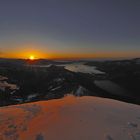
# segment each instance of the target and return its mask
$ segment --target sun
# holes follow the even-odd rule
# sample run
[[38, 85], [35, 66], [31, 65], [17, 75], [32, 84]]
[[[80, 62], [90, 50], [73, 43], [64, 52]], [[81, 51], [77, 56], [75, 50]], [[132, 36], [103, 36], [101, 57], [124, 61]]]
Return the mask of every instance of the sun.
[[35, 58], [34, 54], [33, 56], [32, 54], [29, 58], [30, 60], [34, 60]]

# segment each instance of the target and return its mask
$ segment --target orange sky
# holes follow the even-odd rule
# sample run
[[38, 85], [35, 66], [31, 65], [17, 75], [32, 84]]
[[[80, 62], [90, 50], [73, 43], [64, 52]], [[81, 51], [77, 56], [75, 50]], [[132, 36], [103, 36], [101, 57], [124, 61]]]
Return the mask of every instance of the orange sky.
[[27, 59], [31, 56], [34, 56], [36, 60], [37, 59], [43, 58], [50, 59], [78, 59], [83, 58], [84, 60], [84, 58], [88, 59], [93, 58], [117, 58], [134, 57], [139, 55], [139, 52], [130, 52], [132, 53], [128, 52], [102, 52], [86, 53], [70, 53], [72, 52], [68, 53], [54, 53], [47, 51], [49, 52], [44, 52], [39, 50], [27, 49], [22, 49], [24, 50], [15, 51], [15, 50], [8, 52], [0, 54], [0, 57], [9, 58], [18, 58]]
[[129, 51], [124, 50], [122, 51], [118, 50], [116, 51], [100, 50], [89, 49], [89, 50], [85, 47], [81, 48], [80, 51], [75, 48], [74, 50], [72, 49], [67, 49], [67, 51], [62, 49], [61, 50], [57, 49], [53, 49], [50, 47], [43, 47], [41, 44], [33, 43], [25, 44], [17, 44], [17, 46], [9, 44], [8, 45], [3, 47], [5, 49], [0, 49], [0, 57], [9, 58], [18, 58], [27, 59], [31, 57], [29, 56], [34, 56], [35, 59], [45, 58], [48, 59], [78, 59], [83, 58], [81, 59], [87, 58], [85, 59], [96, 58], [127, 58], [136, 57], [140, 56], [140, 52], [138, 51], [133, 51], [127, 50]]

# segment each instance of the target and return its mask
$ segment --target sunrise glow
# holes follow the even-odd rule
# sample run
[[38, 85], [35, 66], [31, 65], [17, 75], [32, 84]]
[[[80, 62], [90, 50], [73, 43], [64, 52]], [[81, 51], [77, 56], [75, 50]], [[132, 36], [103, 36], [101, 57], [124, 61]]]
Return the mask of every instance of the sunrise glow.
[[29, 58], [30, 60], [34, 60], [35, 58], [34, 54], [33, 56], [32, 54]]

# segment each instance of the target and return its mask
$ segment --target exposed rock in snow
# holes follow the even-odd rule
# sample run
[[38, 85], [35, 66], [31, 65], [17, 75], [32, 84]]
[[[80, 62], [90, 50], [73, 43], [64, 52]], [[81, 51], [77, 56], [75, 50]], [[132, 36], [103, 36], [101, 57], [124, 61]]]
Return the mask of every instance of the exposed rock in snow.
[[1, 75], [0, 76], [0, 90], [5, 91], [6, 88], [8, 88], [12, 90], [18, 90], [19, 88], [20, 87], [16, 87], [18, 86], [14, 84], [11, 84], [4, 80], [8, 80], [8, 78]]
[[128, 127], [133, 128], [137, 128], [139, 126], [137, 124], [132, 122], [129, 122], [127, 123]]
[[113, 140], [111, 136], [109, 135], [107, 135], [106, 138], [106, 140]]
[[28, 96], [26, 101], [29, 101], [38, 96], [38, 94], [32, 94]]
[[0, 81], [5, 80], [9, 79], [8, 78], [1, 75], [0, 76]]
[[74, 93], [75, 96], [82, 96], [87, 95], [88, 92], [87, 91], [84, 87], [81, 86], [80, 85]]
[[59, 83], [60, 81], [60, 83], [64, 81], [66, 79], [62, 78], [57, 78], [52, 81], [57, 82]]
[[0, 90], [6, 91], [4, 90], [7, 88], [8, 88], [12, 90], [16, 90], [20, 88], [16, 87], [18, 86], [14, 84], [10, 84], [5, 81], [1, 82], [0, 80]]
[[61, 86], [57, 86], [59, 87], [56, 87], [50, 90], [53, 91], [54, 91], [61, 88]]

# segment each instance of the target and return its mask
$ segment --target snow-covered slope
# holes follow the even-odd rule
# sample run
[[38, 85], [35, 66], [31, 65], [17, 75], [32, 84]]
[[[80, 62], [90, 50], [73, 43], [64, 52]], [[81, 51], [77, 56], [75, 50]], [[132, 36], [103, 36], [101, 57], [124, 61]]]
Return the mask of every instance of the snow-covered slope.
[[140, 106], [125, 103], [113, 100], [94, 97], [77, 97], [69, 96], [62, 99], [56, 100], [47, 101], [43, 101], [32, 103], [7, 107], [0, 108], [0, 140], [140, 140]]

